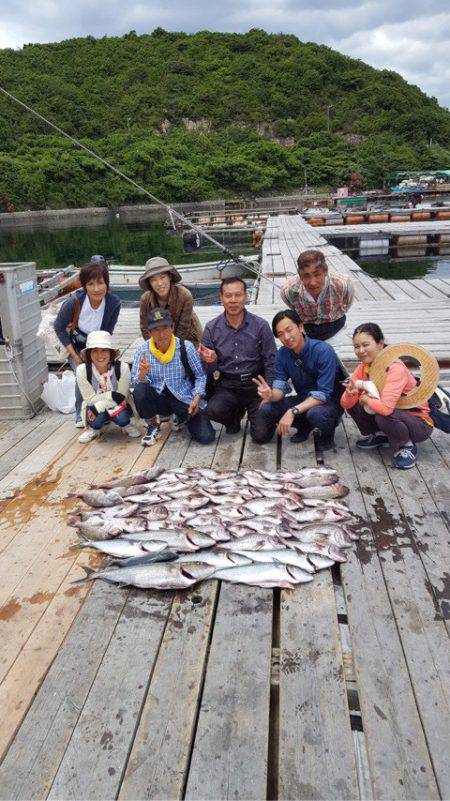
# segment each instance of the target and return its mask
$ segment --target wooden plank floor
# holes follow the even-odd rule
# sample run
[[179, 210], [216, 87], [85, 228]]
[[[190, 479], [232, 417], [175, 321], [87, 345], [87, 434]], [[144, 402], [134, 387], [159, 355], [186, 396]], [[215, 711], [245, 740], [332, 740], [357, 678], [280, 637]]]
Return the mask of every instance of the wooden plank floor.
[[[103, 585], [72, 587], [84, 564], [96, 565], [98, 557], [68, 550], [76, 538], [65, 520], [77, 501], [66, 496], [89, 483], [157, 462], [166, 467], [185, 465], [296, 467], [320, 462], [312, 440], [298, 447], [285, 441], [258, 448], [244, 434], [229, 436], [219, 429], [215, 443], [204, 447], [190, 442], [184, 432], [166, 435], [156, 448], [146, 449], [115, 431], [83, 447], [77, 442], [72, 420], [48, 413], [14, 427], [22, 458], [5, 461], [0, 486], [2, 518], [0, 524], [0, 709], [0, 799], [141, 799], [309, 799], [368, 798], [429, 799], [450, 798], [448, 634], [450, 606], [448, 575], [450, 502], [448, 437], [439, 433], [420, 447], [418, 468], [405, 474], [392, 469], [387, 452], [365, 454], [354, 449], [355, 428], [347, 418], [337, 431], [336, 450], [325, 456], [351, 490], [348, 503], [361, 518], [364, 535], [345, 565], [321, 573], [314, 582], [292, 591], [270, 591], [209, 581], [183, 593], [144, 592]], [[0, 465], [11, 450], [10, 431], [0, 426]], [[28, 440], [43, 425], [47, 437]]]

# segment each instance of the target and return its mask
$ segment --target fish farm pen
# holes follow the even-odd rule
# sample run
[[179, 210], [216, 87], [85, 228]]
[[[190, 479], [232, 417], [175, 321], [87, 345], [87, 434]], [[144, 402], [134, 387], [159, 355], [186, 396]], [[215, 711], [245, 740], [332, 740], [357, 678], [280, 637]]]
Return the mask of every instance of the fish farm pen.
[[[0, 799], [448, 799], [450, 795], [449, 736], [449, 623], [450, 455], [447, 435], [437, 431], [422, 445], [416, 470], [395, 471], [385, 451], [360, 452], [354, 446], [357, 430], [348, 416], [337, 429], [335, 451], [318, 452], [313, 437], [298, 446], [276, 438], [266, 446], [254, 445], [243, 423], [241, 432], [229, 435], [215, 423], [216, 441], [206, 446], [192, 442], [184, 431], [174, 432], [163, 422], [163, 436], [153, 448], [145, 448], [116, 429], [86, 445], [79, 444], [73, 420], [46, 410], [28, 420], [0, 422], [0, 711]], [[359, 521], [361, 539], [347, 553], [349, 561], [317, 573], [313, 582], [290, 589], [266, 589], [208, 579], [183, 591], [137, 590], [99, 582], [72, 584], [85, 576], [83, 567], [98, 568], [103, 558], [88, 549], [72, 550], [77, 538], [67, 519], [81, 501], [71, 496], [89, 487], [151, 466], [232, 469], [294, 470], [327, 465], [351, 491], [346, 500]], [[331, 269], [353, 272], [357, 298], [349, 314], [349, 333], [358, 321], [374, 319], [386, 330], [390, 342], [413, 341], [425, 345], [446, 367], [450, 338], [449, 280], [432, 278], [392, 282], [373, 279], [297, 215], [269, 218], [263, 246], [262, 270], [278, 284], [295, 271], [295, 257], [308, 246], [323, 249]], [[116, 342], [130, 359], [137, 343], [137, 310], [124, 309], [116, 333]], [[270, 319], [280, 306], [276, 287], [262, 280], [253, 310]], [[338, 349], [344, 361], [354, 359], [350, 332]], [[217, 308], [200, 307], [202, 322], [217, 314]]]

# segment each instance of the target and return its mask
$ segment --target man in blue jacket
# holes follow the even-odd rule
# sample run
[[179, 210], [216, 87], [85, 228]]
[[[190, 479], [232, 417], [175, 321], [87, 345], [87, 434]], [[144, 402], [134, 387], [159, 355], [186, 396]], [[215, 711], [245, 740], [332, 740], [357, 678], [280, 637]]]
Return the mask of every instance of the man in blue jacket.
[[[275, 363], [275, 376], [272, 387], [260, 376], [254, 379], [262, 402], [258, 412], [258, 442], [262, 443], [270, 441], [276, 429], [280, 435], [287, 435], [292, 427], [298, 431], [290, 440], [296, 443], [305, 441], [313, 429], [318, 429], [319, 433], [318, 447], [322, 450], [332, 449], [334, 442], [334, 431], [342, 411], [339, 402], [341, 392], [339, 363], [334, 348], [324, 341], [315, 340], [305, 336], [303, 324], [298, 313], [292, 310], [284, 310], [275, 315], [272, 324], [273, 334], [281, 340], [282, 346], [277, 353]], [[296, 394], [291, 394], [290, 380]]]
[[147, 429], [141, 441], [143, 446], [152, 446], [161, 435], [160, 421], [162, 416], [170, 415], [170, 428], [176, 432], [186, 425], [191, 437], [202, 444], [208, 444], [214, 441], [215, 432], [204, 410], [206, 404], [203, 398], [206, 387], [206, 375], [199, 356], [193, 344], [175, 337], [172, 318], [169, 309], [153, 308], [148, 315], [147, 328], [150, 333], [150, 339], [140, 346], [136, 352], [131, 373], [134, 400], [139, 416], [147, 422]]

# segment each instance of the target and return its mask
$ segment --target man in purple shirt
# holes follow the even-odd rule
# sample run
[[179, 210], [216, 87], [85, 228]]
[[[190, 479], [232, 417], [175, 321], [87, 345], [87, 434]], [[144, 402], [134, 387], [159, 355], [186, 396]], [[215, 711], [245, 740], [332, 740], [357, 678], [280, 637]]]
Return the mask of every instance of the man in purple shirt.
[[274, 365], [276, 346], [269, 324], [261, 318], [245, 310], [245, 304], [248, 299], [246, 283], [240, 278], [231, 277], [223, 280], [220, 289], [220, 297], [225, 312], [206, 324], [199, 350], [199, 354], [206, 365], [209, 373], [219, 371], [220, 375], [215, 384], [213, 393], [208, 402], [206, 411], [210, 419], [226, 426], [227, 433], [237, 433], [240, 429], [240, 422], [246, 411], [249, 419], [251, 436], [257, 440], [259, 423], [257, 414], [260, 404], [257, 388], [252, 379], [262, 371], [266, 380], [270, 385], [274, 377]]

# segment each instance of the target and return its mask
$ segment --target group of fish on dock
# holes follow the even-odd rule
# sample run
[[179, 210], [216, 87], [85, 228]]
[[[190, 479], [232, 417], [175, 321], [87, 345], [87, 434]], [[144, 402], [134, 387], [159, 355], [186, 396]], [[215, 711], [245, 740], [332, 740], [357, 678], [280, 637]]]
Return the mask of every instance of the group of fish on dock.
[[89, 489], [76, 496], [92, 508], [88, 511], [76, 509], [69, 522], [79, 530], [80, 542], [74, 548], [93, 548], [112, 558], [105, 570], [96, 571], [84, 567], [86, 576], [75, 584], [98, 578], [121, 585], [165, 590], [187, 588], [204, 579], [211, 578], [269, 588], [293, 588], [299, 584], [312, 581], [316, 571], [347, 560], [345, 552], [360, 537], [349, 525], [356, 522], [343, 498], [348, 494], [348, 488], [342, 485], [335, 470], [325, 467], [305, 468], [294, 471], [269, 472], [257, 469], [237, 471], [202, 468], [178, 468], [167, 470], [161, 467], [153, 467]]

